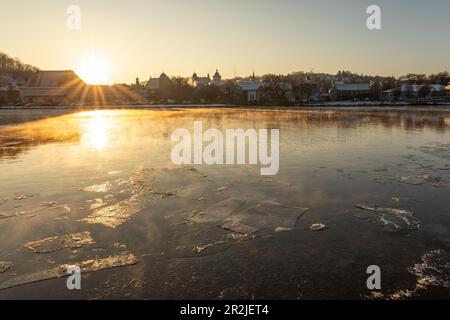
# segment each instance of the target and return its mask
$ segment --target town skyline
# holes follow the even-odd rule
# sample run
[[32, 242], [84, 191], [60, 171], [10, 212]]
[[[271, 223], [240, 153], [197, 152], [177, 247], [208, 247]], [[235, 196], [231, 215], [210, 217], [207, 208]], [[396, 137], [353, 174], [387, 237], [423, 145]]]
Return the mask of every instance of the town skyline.
[[[13, 63], [13, 61], [17, 61], [21, 64], [35, 70], [48, 71], [73, 71], [87, 84], [102, 84], [106, 85], [121, 84], [135, 84], [137, 79], [142, 83], [144, 83], [151, 79], [160, 78], [161, 75], [165, 75], [171, 78], [175, 78], [192, 79], [193, 76], [197, 76], [200, 78], [205, 78], [209, 77], [212, 81], [214, 77], [214, 74], [218, 74], [222, 80], [249, 79], [253, 77], [257, 79], [270, 75], [285, 76], [300, 74], [315, 76], [321, 75], [328, 76], [337, 76], [342, 73], [352, 74], [353, 75], [362, 77], [386, 79], [388, 78], [399, 79], [408, 79], [408, 76], [416, 76], [425, 78], [431, 76], [445, 73], [449, 73], [449, 69], [443, 69], [433, 73], [418, 73], [411, 70], [399, 75], [389, 74], [391, 75], [371, 74], [360, 73], [350, 69], [340, 68], [334, 73], [330, 72], [323, 72], [317, 71], [313, 68], [311, 71], [303, 70], [292, 70], [285, 73], [278, 72], [268, 73], [259, 73], [254, 70], [249, 74], [238, 74], [228, 77], [224, 77], [220, 67], [217, 67], [212, 70], [202, 74], [194, 70], [189, 74], [185, 75], [181, 75], [175, 72], [175, 74], [170, 74], [162, 70], [159, 72], [150, 72], [145, 76], [141, 77], [138, 75], [129, 81], [122, 81], [106, 83], [91, 83], [87, 80], [75, 69], [68, 68], [52, 69], [47, 69], [43, 68], [38, 65], [34, 65], [22, 60], [20, 57], [13, 57], [4, 52], [0, 52], [0, 54]], [[143, 71], [139, 74], [145, 74]]]
[[[448, 1], [437, 0], [430, 3], [415, 1], [355, 1], [349, 0], [338, 2], [328, 0], [312, 1], [248, 1], [244, 3], [233, 1], [211, 3], [201, 0], [191, 3], [175, 0], [167, 2], [133, 0], [125, 7], [111, 2], [79, 0], [75, 2], [43, 0], [38, 7], [30, 0], [20, 0], [13, 3], [5, 3], [0, 14], [0, 36], [3, 40], [2, 50], [44, 70], [74, 70], [82, 76], [83, 70], [93, 66], [102, 68], [108, 75], [94, 80], [107, 84], [132, 82], [137, 76], [141, 79], [158, 76], [162, 72], [175, 76], [189, 77], [194, 72], [204, 75], [219, 68], [224, 78], [257, 74], [286, 74], [298, 70], [334, 74], [341, 70], [351, 70], [355, 73], [397, 77], [408, 73], [431, 74], [447, 69], [446, 52], [450, 51], [450, 44], [443, 41], [444, 33], [450, 26], [445, 14], [450, 8]], [[366, 26], [367, 8], [373, 2], [381, 7], [382, 30], [368, 30]], [[79, 30], [71, 30], [66, 27], [67, 9], [71, 4], [79, 5], [81, 21]], [[21, 24], [17, 27], [16, 16], [21, 16]]]

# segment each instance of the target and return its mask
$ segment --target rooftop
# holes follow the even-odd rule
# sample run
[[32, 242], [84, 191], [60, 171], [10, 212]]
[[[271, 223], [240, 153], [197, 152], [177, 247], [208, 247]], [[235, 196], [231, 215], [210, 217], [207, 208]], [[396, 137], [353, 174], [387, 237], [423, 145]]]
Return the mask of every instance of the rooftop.
[[30, 79], [26, 87], [56, 88], [54, 87], [72, 87], [86, 84], [78, 76], [75, 72], [69, 70], [63, 71], [40, 71], [34, 74]]
[[355, 84], [339, 83], [335, 83], [335, 89], [339, 91], [369, 91], [370, 89], [370, 88], [369, 84]]

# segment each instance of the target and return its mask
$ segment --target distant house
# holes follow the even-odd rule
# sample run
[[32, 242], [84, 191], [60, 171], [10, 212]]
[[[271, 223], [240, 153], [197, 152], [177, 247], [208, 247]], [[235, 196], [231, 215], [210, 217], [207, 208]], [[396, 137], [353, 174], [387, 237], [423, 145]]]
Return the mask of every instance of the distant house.
[[446, 86], [444, 90], [445, 90], [447, 96], [450, 97], [450, 84], [447, 86]]
[[310, 80], [304, 80], [298, 85], [297, 90], [297, 98], [298, 102], [303, 103], [308, 103], [312, 101], [315, 102], [324, 101], [326, 100], [326, 96], [324, 96], [316, 83]]
[[174, 86], [174, 85], [171, 79], [164, 73], [163, 73], [157, 78], [150, 78], [147, 83], [145, 87], [145, 89], [150, 95], [157, 96], [161, 98], [167, 98], [170, 94]]
[[438, 84], [426, 85], [410, 84], [412, 85], [402, 85], [394, 89], [388, 90], [382, 92], [382, 100], [395, 100], [395, 98], [402, 100], [406, 100], [417, 99], [425, 89], [426, 95], [421, 98], [435, 98], [444, 97], [446, 94], [445, 89], [446, 87]]
[[211, 84], [211, 79], [209, 74], [205, 77], [199, 77], [194, 71], [194, 73], [190, 79], [189, 80], [189, 84], [194, 87], [198, 87], [207, 86], [210, 84]]
[[221, 75], [218, 71], [218, 69], [217, 68], [211, 80], [210, 74], [209, 74], [205, 77], [201, 77], [196, 74], [195, 71], [191, 78], [189, 78], [189, 84], [194, 87], [199, 87], [211, 85], [217, 86], [221, 86], [223, 84]]
[[164, 89], [172, 86], [173, 84], [170, 78], [164, 73], [163, 73], [157, 78], [150, 78], [147, 83], [145, 88], [150, 91], [159, 90], [164, 90]]
[[23, 102], [40, 105], [56, 105], [75, 101], [82, 95], [83, 89], [87, 85], [72, 71], [39, 71], [31, 76], [27, 84], [20, 89], [20, 96]]
[[254, 103], [260, 101], [262, 94], [261, 90], [264, 86], [264, 83], [253, 81], [239, 81], [238, 85], [240, 89], [244, 94], [245, 101], [249, 103]]
[[333, 100], [361, 100], [369, 98], [372, 96], [371, 91], [370, 85], [365, 83], [361, 84], [357, 84], [340, 82], [335, 82], [330, 90], [330, 98]]

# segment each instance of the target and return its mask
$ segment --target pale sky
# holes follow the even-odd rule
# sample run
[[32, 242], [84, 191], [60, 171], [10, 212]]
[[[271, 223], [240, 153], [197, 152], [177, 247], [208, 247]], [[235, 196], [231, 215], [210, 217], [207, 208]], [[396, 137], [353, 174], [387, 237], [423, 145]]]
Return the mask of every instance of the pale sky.
[[[235, 70], [241, 76], [270, 73], [288, 73], [301, 70], [334, 73], [341, 69], [360, 73], [398, 76], [407, 73], [434, 73], [449, 69], [450, 41], [448, 35], [450, 28], [450, 0], [208, 0], [0, 0], [0, 51], [43, 69], [72, 69], [79, 71], [92, 54], [107, 65], [109, 76], [107, 82], [133, 82], [137, 75], [142, 81], [164, 72], [171, 76], [189, 76], [195, 71], [200, 75], [213, 74], [217, 67], [225, 78], [234, 77]], [[372, 4], [380, 5], [382, 12], [382, 30], [368, 30], [366, 26], [366, 8]], [[81, 8], [81, 30], [69, 30], [66, 25], [67, 7], [73, 3]]]

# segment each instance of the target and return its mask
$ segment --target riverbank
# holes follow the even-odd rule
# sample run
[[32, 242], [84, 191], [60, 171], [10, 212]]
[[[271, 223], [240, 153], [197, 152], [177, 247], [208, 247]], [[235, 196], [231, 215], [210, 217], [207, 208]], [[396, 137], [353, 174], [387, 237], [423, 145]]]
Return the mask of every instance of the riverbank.
[[422, 111], [450, 111], [450, 104], [431, 104], [425, 105], [395, 104], [376, 104], [368, 103], [364, 104], [352, 103], [326, 103], [322, 104], [314, 104], [290, 106], [243, 106], [227, 104], [164, 104], [152, 105], [148, 104], [138, 105], [111, 105], [75, 106], [0, 106], [0, 110], [77, 110], [81, 111], [88, 110], [117, 109], [201, 109], [224, 108], [254, 109], [259, 110], [263, 109], [298, 110], [336, 110], [343, 111], [347, 110], [352, 111], [359, 110], [357, 111], [396, 110], [403, 111], [407, 110]]

